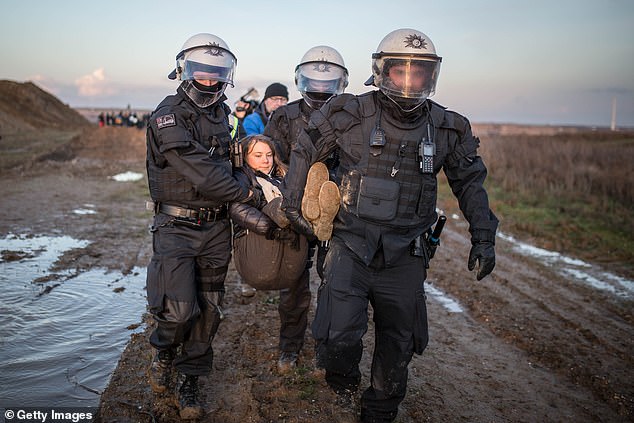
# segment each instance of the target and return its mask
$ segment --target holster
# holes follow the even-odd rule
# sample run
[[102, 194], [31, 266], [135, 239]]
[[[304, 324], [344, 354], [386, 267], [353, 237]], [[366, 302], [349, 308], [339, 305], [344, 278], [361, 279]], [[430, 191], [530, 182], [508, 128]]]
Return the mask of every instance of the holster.
[[415, 257], [422, 257], [424, 261], [425, 267], [427, 270], [429, 267], [430, 261], [433, 256], [433, 247], [429, 244], [428, 237], [428, 233], [423, 233], [412, 241], [410, 245], [410, 254]]

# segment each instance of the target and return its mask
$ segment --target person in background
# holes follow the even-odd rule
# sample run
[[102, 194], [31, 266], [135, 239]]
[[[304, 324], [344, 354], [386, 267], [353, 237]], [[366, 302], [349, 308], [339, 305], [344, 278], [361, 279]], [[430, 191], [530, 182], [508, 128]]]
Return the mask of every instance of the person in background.
[[247, 136], [248, 135], [262, 134], [271, 114], [279, 107], [286, 104], [289, 98], [287, 87], [280, 83], [273, 83], [266, 88], [264, 97], [261, 103], [255, 108], [254, 112], [245, 118], [243, 124]]
[[226, 85], [232, 85], [236, 59], [224, 40], [212, 34], [201, 33], [188, 38], [176, 58], [176, 68], [168, 77], [181, 81], [175, 94], [165, 98], [150, 116], [147, 132], [147, 173], [154, 217], [151, 229], [153, 236], [153, 254], [147, 270], [147, 295], [149, 308], [156, 324], [148, 340], [156, 352], [148, 372], [149, 382], [154, 392], [165, 392], [173, 386], [172, 369], [177, 371], [176, 397], [181, 419], [196, 419], [205, 413], [199, 398], [198, 378], [211, 372], [213, 356], [212, 342], [223, 315], [221, 310], [225, 289], [224, 282], [231, 256], [231, 230], [226, 203], [236, 201], [259, 201], [259, 193], [239, 184], [233, 177], [229, 157], [232, 127], [229, 122], [230, 109], [224, 102]]
[[[279, 147], [284, 161], [288, 164], [291, 150], [297, 142], [298, 137], [307, 127], [310, 115], [313, 111], [318, 109], [332, 97], [343, 92], [348, 83], [348, 72], [341, 54], [332, 47], [320, 45], [311, 48], [303, 55], [295, 69], [295, 84], [302, 97], [281, 107], [274, 111], [263, 133], [273, 139]], [[305, 270], [297, 284], [280, 292], [279, 312], [282, 325], [280, 333], [280, 355], [277, 368], [284, 371], [296, 366], [299, 355], [304, 343], [305, 332], [308, 324], [308, 316], [311, 300], [309, 270], [312, 266], [312, 258], [317, 240], [311, 242]], [[314, 168], [307, 189], [307, 193], [317, 196], [322, 192], [322, 203], [332, 204], [338, 209], [340, 199], [338, 189], [335, 184], [323, 184], [329, 179], [327, 170], [324, 166], [320, 176], [319, 168]], [[328, 230], [321, 241], [320, 251], [325, 251], [332, 228], [328, 225]], [[334, 216], [331, 211], [320, 216], [330, 225]], [[317, 207], [317, 213], [314, 220], [316, 223], [321, 213]], [[321, 276], [321, 267], [318, 259], [318, 271]]]
[[488, 171], [478, 153], [479, 139], [473, 136], [468, 119], [429, 100], [435, 91], [441, 60], [430, 38], [419, 30], [405, 28], [393, 31], [385, 36], [372, 56], [372, 76], [366, 83], [379, 89], [356, 96], [345, 93], [335, 97], [312, 114], [308, 127], [300, 136], [291, 153], [290, 168], [282, 186], [283, 207], [292, 226], [301, 232], [307, 227], [301, 212], [304, 187], [311, 164], [325, 159], [335, 150], [340, 153], [335, 179], [340, 182], [342, 203], [334, 223], [333, 235], [324, 265], [324, 277], [319, 292], [312, 332], [317, 345], [318, 362], [324, 366], [326, 383], [337, 393], [340, 404], [354, 406], [361, 377], [359, 366], [363, 351], [362, 339], [368, 328], [368, 302], [372, 305], [375, 335], [369, 386], [360, 396], [360, 418], [362, 422], [391, 422], [396, 419], [399, 405], [406, 395], [409, 364], [414, 354], [422, 354], [428, 342], [427, 314], [424, 283], [431, 256], [427, 235], [436, 220], [437, 174], [442, 168], [469, 224], [472, 245], [467, 262], [468, 270], [477, 269], [477, 281], [491, 273], [495, 265], [495, 237], [498, 221], [490, 208], [487, 194], [483, 186]]
[[248, 92], [242, 96], [235, 103], [235, 107], [232, 115], [238, 119], [239, 125], [238, 130], [238, 134], [237, 138], [240, 139], [244, 138], [246, 136], [246, 132], [243, 125], [244, 118], [253, 112], [258, 105], [259, 104], [257, 100], [258, 94], [257, 90], [254, 88], [250, 88]]

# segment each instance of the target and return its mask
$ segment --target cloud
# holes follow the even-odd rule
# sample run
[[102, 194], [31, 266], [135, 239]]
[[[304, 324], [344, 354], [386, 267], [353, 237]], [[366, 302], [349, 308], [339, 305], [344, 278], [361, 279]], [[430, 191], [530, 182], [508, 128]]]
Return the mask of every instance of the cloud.
[[109, 85], [105, 73], [104, 68], [98, 68], [90, 74], [82, 76], [75, 80], [75, 84], [78, 89], [78, 93], [80, 97], [85, 97], [108, 96], [116, 93], [116, 90]]

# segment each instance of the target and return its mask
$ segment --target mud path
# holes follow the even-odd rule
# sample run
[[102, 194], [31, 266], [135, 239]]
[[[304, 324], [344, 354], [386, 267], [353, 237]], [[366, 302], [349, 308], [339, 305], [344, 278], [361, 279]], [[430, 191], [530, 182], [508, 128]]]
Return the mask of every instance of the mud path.
[[[429, 287], [456, 301], [463, 311], [451, 311], [434, 296], [428, 295], [430, 344], [422, 356], [415, 356], [411, 364], [408, 394], [401, 406], [397, 422], [533, 422], [538, 421], [619, 422], [634, 421], [634, 344], [633, 299], [598, 290], [571, 278], [562, 277], [556, 269], [514, 252], [507, 241], [498, 240], [495, 274], [478, 283], [465, 266], [469, 247], [465, 223], [450, 219], [428, 277]], [[129, 272], [134, 266], [145, 267], [149, 259], [151, 242], [147, 229], [151, 215], [142, 208], [147, 195], [144, 181], [119, 184], [107, 176], [126, 171], [144, 172], [142, 158], [108, 157], [107, 149], [93, 149], [83, 142], [70, 161], [44, 161], [3, 175], [0, 229], [3, 233], [62, 234], [93, 241], [89, 247], [65, 255], [57, 266], [82, 270], [100, 266]], [[314, 365], [313, 342], [308, 332], [299, 368], [287, 377], [276, 372], [278, 320], [276, 292], [259, 292], [249, 300], [240, 296], [238, 276], [232, 268], [227, 281], [225, 319], [214, 342], [215, 358], [213, 373], [201, 381], [207, 412], [203, 422], [325, 422], [352, 421], [352, 416], [334, 403], [334, 398]], [[178, 422], [176, 410], [169, 396], [154, 396], [146, 383], [145, 372], [152, 355], [144, 334], [133, 335], [101, 399], [100, 422]], [[362, 387], [367, 386], [373, 340], [371, 327], [365, 338]], [[99, 213], [77, 219], [68, 219], [68, 210], [90, 202]], [[314, 295], [317, 289], [318, 277], [313, 273], [311, 280]], [[135, 133], [130, 142], [139, 145], [143, 135]], [[138, 316], [149, 324], [147, 316]]]

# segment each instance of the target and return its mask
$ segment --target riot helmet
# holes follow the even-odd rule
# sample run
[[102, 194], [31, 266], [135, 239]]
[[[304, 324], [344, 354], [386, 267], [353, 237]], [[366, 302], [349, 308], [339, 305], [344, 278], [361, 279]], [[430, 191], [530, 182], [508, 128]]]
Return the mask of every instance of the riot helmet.
[[183, 81], [182, 86], [188, 96], [200, 107], [206, 107], [214, 103], [223, 96], [227, 84], [233, 85], [233, 76], [235, 71], [237, 60], [225, 42], [220, 38], [212, 34], [200, 33], [189, 38], [185, 43], [176, 57], [176, 68], [167, 78]]
[[341, 94], [348, 84], [348, 71], [341, 56], [338, 51], [331, 47], [327, 46], [315, 46], [306, 52], [295, 69], [295, 83], [299, 91], [306, 102], [311, 108], [315, 109], [319, 108], [334, 95]]
[[426, 99], [434, 94], [442, 58], [436, 54], [435, 46], [428, 36], [417, 30], [404, 28], [393, 31], [385, 36], [378, 46], [376, 53], [372, 54], [372, 76], [365, 84], [375, 86], [400, 107], [404, 112], [412, 111], [424, 103]]

